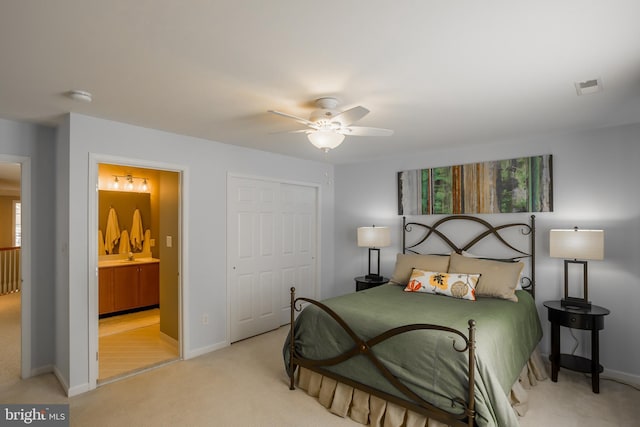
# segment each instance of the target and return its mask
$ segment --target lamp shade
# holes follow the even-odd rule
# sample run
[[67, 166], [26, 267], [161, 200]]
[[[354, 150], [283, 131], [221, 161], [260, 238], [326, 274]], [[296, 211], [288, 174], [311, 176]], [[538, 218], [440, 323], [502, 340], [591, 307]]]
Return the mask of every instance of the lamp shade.
[[390, 231], [389, 227], [379, 227], [373, 226], [371, 227], [359, 227], [357, 230], [357, 243], [359, 247], [379, 248], [388, 246], [391, 244]]
[[550, 256], [556, 258], [588, 260], [602, 260], [604, 257], [604, 230], [580, 230], [576, 228], [574, 229], [554, 229], [550, 230]]
[[311, 132], [307, 134], [308, 139], [313, 145], [322, 150], [325, 151], [336, 148], [342, 143], [345, 138], [345, 135], [336, 132], [332, 130], [325, 130], [321, 129], [314, 132]]

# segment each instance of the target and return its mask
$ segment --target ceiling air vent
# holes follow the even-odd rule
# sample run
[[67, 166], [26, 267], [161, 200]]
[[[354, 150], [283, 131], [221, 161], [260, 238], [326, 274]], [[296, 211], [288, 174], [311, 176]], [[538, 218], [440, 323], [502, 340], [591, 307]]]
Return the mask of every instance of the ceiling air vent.
[[602, 91], [602, 82], [600, 77], [596, 79], [588, 80], [581, 82], [576, 82], [574, 83], [578, 97], [579, 96], [596, 93]]

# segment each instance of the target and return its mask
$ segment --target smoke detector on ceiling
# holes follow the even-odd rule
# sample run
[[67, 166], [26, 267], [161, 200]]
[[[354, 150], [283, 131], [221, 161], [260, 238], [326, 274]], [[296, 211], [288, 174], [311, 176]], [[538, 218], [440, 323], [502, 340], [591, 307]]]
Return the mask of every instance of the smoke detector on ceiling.
[[82, 90], [71, 90], [68, 94], [69, 97], [75, 101], [85, 102], [86, 103], [90, 103], [92, 100], [92, 95], [90, 92]]
[[596, 79], [588, 80], [581, 82], [576, 82], [574, 83], [578, 97], [579, 96], [596, 93], [603, 90], [601, 77]]

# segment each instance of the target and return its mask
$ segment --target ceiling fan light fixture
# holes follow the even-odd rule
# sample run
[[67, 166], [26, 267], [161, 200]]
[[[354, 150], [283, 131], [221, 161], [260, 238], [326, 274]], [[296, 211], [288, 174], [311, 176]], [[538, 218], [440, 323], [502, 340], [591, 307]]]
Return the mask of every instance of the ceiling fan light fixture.
[[393, 134], [393, 130], [369, 127], [353, 126], [353, 124], [368, 114], [369, 110], [361, 106], [353, 107], [343, 111], [335, 110], [339, 101], [332, 97], [324, 97], [316, 100], [317, 109], [312, 112], [309, 119], [299, 117], [286, 113], [273, 110], [268, 110], [270, 113], [294, 120], [301, 124], [306, 125], [307, 129], [300, 129], [291, 131], [286, 133], [298, 133], [305, 132], [310, 142], [316, 147], [326, 152], [339, 146], [345, 140], [345, 134], [351, 136], [388, 136]]
[[332, 130], [318, 130], [313, 132], [309, 132], [307, 136], [310, 142], [316, 147], [326, 152], [339, 146], [345, 139], [345, 135], [336, 132]]

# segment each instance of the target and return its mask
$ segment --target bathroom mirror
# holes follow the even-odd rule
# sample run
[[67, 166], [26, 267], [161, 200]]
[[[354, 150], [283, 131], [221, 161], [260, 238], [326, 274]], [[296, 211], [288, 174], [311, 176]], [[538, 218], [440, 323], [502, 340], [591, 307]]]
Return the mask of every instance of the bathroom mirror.
[[[151, 206], [149, 193], [123, 192], [117, 191], [99, 190], [99, 209], [98, 226], [104, 237], [105, 235], [109, 212], [112, 207], [116, 211], [119, 229], [122, 231], [127, 229], [127, 233], [131, 233], [134, 213], [137, 208], [140, 213], [142, 224], [142, 235], [146, 230], [151, 229]], [[117, 244], [114, 250], [108, 254], [116, 254], [120, 252]], [[131, 252], [136, 253], [142, 252], [138, 249], [131, 248]], [[99, 253], [100, 257], [107, 253]]]

